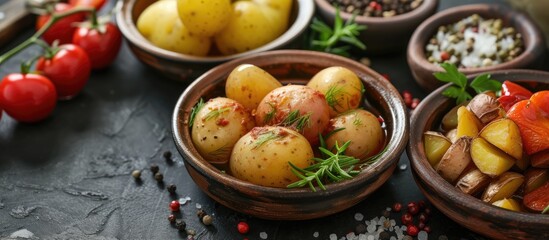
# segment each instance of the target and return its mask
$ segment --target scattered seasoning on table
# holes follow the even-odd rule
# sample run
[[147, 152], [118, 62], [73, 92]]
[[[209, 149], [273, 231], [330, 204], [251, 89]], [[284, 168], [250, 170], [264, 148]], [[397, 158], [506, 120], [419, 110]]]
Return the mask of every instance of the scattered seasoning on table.
[[259, 236], [260, 236], [261, 239], [267, 239], [268, 238], [268, 234], [265, 232], [261, 232]]
[[159, 171], [159, 169], [158, 165], [154, 164], [151, 164], [150, 167], [151, 172], [154, 174], [158, 173]]
[[173, 224], [174, 223], [176, 222], [176, 216], [174, 214], [170, 214], [168, 217], [169, 222]]
[[131, 174], [134, 179], [139, 180], [141, 176], [141, 171], [139, 170], [133, 170]]
[[186, 225], [185, 221], [184, 221], [180, 219], [178, 219], [177, 221], [176, 219], [175, 226], [179, 231], [185, 231], [186, 229]]
[[397, 203], [394, 204], [392, 210], [393, 208], [393, 211], [398, 213], [399, 212], [400, 212], [402, 208], [402, 204], [397, 202]]
[[401, 164], [400, 163], [399, 168], [401, 171], [405, 171], [407, 169], [407, 165], [405, 164]]
[[356, 221], [362, 221], [364, 217], [364, 215], [360, 213], [355, 213], [354, 217]]
[[366, 233], [366, 231], [367, 229], [365, 224], [359, 223], [355, 228], [355, 233], [358, 234], [362, 234]]
[[166, 151], [163, 153], [163, 157], [164, 157], [166, 161], [172, 161], [172, 153], [170, 151]]
[[213, 222], [213, 217], [210, 215], [204, 215], [202, 218], [202, 222], [204, 225], [208, 225], [207, 226], [212, 224]]
[[360, 16], [375, 17], [386, 17], [384, 18], [392, 17], [409, 12], [415, 9], [420, 6], [423, 2], [423, 0], [327, 0], [332, 5], [337, 5], [341, 11], [349, 13], [356, 13]]
[[244, 234], [248, 233], [249, 229], [249, 225], [245, 222], [239, 222], [237, 225], [237, 229], [240, 234]]
[[169, 205], [170, 210], [173, 212], [178, 212], [180, 210], [180, 206], [179, 202], [174, 200], [175, 201], [171, 201], [171, 203]]
[[171, 184], [167, 186], [167, 191], [171, 194], [175, 194], [177, 188], [175, 184]]
[[157, 182], [162, 182], [163, 180], [163, 174], [159, 172], [155, 173], [154, 177]]
[[484, 19], [476, 13], [458, 22], [444, 26], [440, 26], [435, 34], [430, 40], [426, 47], [427, 54], [429, 62], [439, 64], [443, 62], [448, 62], [462, 68], [470, 68], [483, 67], [495, 65], [512, 60], [518, 56], [523, 50], [522, 34], [516, 32], [513, 27], [503, 27], [503, 23], [502, 19]]

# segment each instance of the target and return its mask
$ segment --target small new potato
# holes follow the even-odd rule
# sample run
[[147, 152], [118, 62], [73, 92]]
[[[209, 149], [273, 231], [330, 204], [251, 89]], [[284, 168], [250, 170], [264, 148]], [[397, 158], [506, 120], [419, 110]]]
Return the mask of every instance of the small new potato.
[[299, 168], [306, 168], [312, 164], [313, 152], [312, 148], [308, 141], [300, 134], [290, 129], [283, 127], [255, 127], [247, 134], [240, 138], [235, 145], [230, 158], [229, 166], [232, 175], [239, 179], [263, 186], [282, 188], [300, 179], [292, 173], [291, 168], [288, 162], [290, 161]]
[[180, 19], [193, 34], [205, 37], [210, 37], [220, 31], [225, 27], [232, 17], [231, 0], [177, 0], [177, 9]]
[[254, 127], [254, 121], [250, 114], [240, 103], [228, 98], [219, 97], [211, 99], [207, 102], [197, 111], [192, 124], [191, 135], [193, 143], [201, 155], [209, 162], [217, 164], [223, 164], [229, 161], [230, 155], [234, 144], [244, 135]]
[[179, 18], [176, 7], [176, 0], [165, 0], [153, 3], [142, 12], [137, 21], [137, 27], [139, 32], [154, 45], [160, 48], [175, 52], [197, 56], [206, 56], [210, 50], [211, 40], [207, 37], [201, 37], [191, 34]]
[[355, 73], [345, 67], [334, 66], [322, 70], [313, 76], [313, 78], [308, 82], [307, 86], [317, 90], [324, 94], [330, 108], [330, 117], [334, 117], [341, 113], [358, 108], [361, 100], [364, 89], [361, 81]]
[[233, 70], [228, 77], [225, 86], [225, 92], [227, 97], [235, 100], [243, 105], [249, 110], [256, 109], [261, 101], [268, 93], [277, 88], [282, 86], [281, 83], [266, 71], [252, 64], [242, 64]]
[[[352, 141], [345, 152], [345, 155], [352, 156], [361, 160], [365, 160], [369, 157], [378, 153], [384, 147], [385, 136], [377, 117], [368, 111], [361, 109], [355, 109], [330, 120], [330, 123], [327, 129], [327, 134], [329, 135], [325, 140], [328, 149], [332, 148], [336, 142], [340, 145], [348, 141]], [[335, 130], [337, 130], [333, 133], [329, 133]]]
[[289, 85], [275, 89], [265, 96], [257, 108], [255, 114], [255, 119], [258, 126], [270, 125], [285, 126], [298, 131], [314, 146], [319, 142], [319, 133], [322, 133], [328, 125], [329, 119], [329, 107], [325, 99], [323, 94], [309, 87], [300, 85]]

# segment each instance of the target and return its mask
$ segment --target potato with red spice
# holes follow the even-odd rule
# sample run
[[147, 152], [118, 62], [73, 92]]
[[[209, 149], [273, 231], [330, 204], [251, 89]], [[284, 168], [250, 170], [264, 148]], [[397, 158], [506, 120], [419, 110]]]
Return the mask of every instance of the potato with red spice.
[[236, 178], [256, 184], [264, 186], [275, 187], [286, 187], [287, 185], [299, 180], [297, 176], [292, 173], [289, 161], [296, 166], [300, 168], [306, 168], [312, 164], [313, 152], [312, 148], [308, 141], [300, 134], [293, 130], [283, 127], [265, 126], [267, 127], [255, 127], [235, 144], [230, 159], [229, 165], [231, 173]]
[[225, 87], [225, 92], [227, 97], [236, 100], [250, 110], [256, 109], [261, 101], [268, 93], [277, 88], [283, 86], [279, 81], [266, 71], [252, 64], [242, 64], [233, 69], [226, 80]]
[[328, 124], [330, 107], [328, 105], [323, 94], [318, 91], [306, 86], [298, 85], [289, 85], [275, 89], [265, 96], [257, 108], [255, 114], [255, 118], [257, 126], [274, 125], [288, 127], [297, 131], [303, 135], [314, 147], [319, 141], [319, 133], [322, 133]]
[[195, 112], [195, 116], [192, 120], [191, 132], [193, 144], [201, 155], [208, 161], [212, 163], [221, 164], [228, 162], [233, 147], [240, 137], [244, 135], [253, 128], [255, 124], [253, 119], [249, 112], [239, 103], [234, 100], [227, 98], [219, 97], [211, 99], [202, 106], [198, 106]]

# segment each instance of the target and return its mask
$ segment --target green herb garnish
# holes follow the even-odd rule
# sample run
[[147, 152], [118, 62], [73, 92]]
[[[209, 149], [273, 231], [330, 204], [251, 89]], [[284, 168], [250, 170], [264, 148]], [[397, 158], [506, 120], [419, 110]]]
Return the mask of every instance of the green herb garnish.
[[[360, 31], [365, 30], [367, 27], [363, 25], [359, 25], [354, 22], [356, 16], [356, 12], [347, 22], [343, 23], [343, 19], [340, 17], [339, 8], [336, 7], [336, 11], [333, 29], [325, 23], [315, 17], [310, 27], [312, 30], [312, 34], [309, 48], [313, 50], [326, 52], [344, 56], [350, 56], [349, 52], [351, 45], [359, 48], [365, 50], [367, 47], [356, 37], [360, 35]], [[341, 46], [340, 42], [346, 45]]]
[[304, 115], [300, 115], [300, 114], [299, 110], [294, 110], [289, 113], [288, 116], [285, 117], [281, 123], [282, 126], [291, 126], [295, 124], [295, 128], [299, 131], [302, 131], [305, 127], [310, 125], [310, 117], [313, 113], [308, 113]]
[[204, 102], [202, 98], [200, 98], [200, 99], [196, 105], [191, 109], [191, 111], [189, 119], [189, 128], [191, 128], [193, 126], [194, 120], [196, 116], [196, 115], [204, 105]]
[[351, 141], [348, 141], [340, 147], [337, 142], [335, 143], [336, 153], [333, 153], [324, 147], [319, 147], [319, 150], [329, 158], [324, 159], [318, 158], [313, 158], [317, 163], [303, 169], [296, 166], [290, 162], [288, 162], [291, 167], [292, 172], [302, 180], [298, 181], [288, 185], [287, 188], [294, 188], [301, 187], [308, 185], [312, 191], [317, 191], [313, 183], [314, 181], [322, 190], [326, 190], [323, 181], [330, 180], [328, 181], [337, 182], [343, 180], [350, 179], [357, 175], [360, 171], [354, 170], [354, 165], [359, 162], [359, 159], [349, 156], [344, 155], [344, 153]]
[[270, 131], [268, 132], [262, 133], [258, 138], [253, 148], [251, 149], [255, 149], [259, 147], [265, 143], [269, 141], [277, 139], [282, 137], [281, 135], [272, 131]]
[[343, 91], [343, 86], [339, 85], [332, 85], [334, 86], [330, 86], [328, 90], [326, 91], [325, 98], [328, 104], [331, 108], [335, 110], [336, 106], [337, 106], [338, 102], [336, 97], [342, 93]]
[[549, 212], [549, 205], [545, 206], [547, 207], [540, 213], [544, 214], [548, 212]]
[[496, 92], [501, 90], [501, 83], [496, 80], [490, 79], [490, 74], [482, 74], [476, 77], [468, 86], [466, 77], [463, 73], [459, 72], [456, 66], [452, 64], [448, 63], [443, 63], [439, 65], [447, 72], [440, 72], [434, 73], [435, 77], [442, 82], [453, 83], [453, 85], [446, 89], [442, 94], [447, 97], [456, 98], [456, 103], [460, 104], [465, 101], [472, 99], [472, 97], [467, 91], [468, 87], [472, 88], [476, 93], [481, 93], [485, 91], [492, 91]]
[[203, 118], [206, 120], [208, 120], [216, 118], [224, 112], [231, 110], [231, 107], [227, 107], [218, 109], [214, 110], [210, 111], [212, 112], [207, 113], [205, 117]]
[[271, 111], [266, 114], [264, 119], [264, 123], [266, 124], [270, 122], [274, 117], [276, 113], [276, 108], [273, 104], [269, 102], [270, 103], [266, 103], [270, 106], [271, 106]]

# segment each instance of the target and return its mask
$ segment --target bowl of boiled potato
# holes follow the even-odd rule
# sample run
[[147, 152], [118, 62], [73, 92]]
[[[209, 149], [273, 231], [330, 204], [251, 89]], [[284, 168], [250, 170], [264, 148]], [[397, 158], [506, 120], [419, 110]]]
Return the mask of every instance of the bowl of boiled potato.
[[[491, 92], [471, 93], [472, 99], [457, 105], [456, 100], [448, 98], [441, 94], [450, 87], [449, 83], [431, 93], [415, 110], [411, 117], [411, 132], [407, 153], [411, 162], [414, 178], [420, 189], [435, 206], [451, 219], [477, 233], [495, 239], [549, 239], [549, 140], [549, 73], [535, 70], [503, 70], [488, 72], [491, 78], [503, 83], [500, 92]], [[477, 78], [480, 74], [468, 76], [469, 81]]]
[[222, 64], [203, 74], [183, 92], [176, 105], [172, 120], [173, 136], [177, 147], [185, 162], [186, 169], [198, 187], [216, 201], [233, 210], [260, 218], [278, 220], [300, 220], [318, 218], [342, 211], [360, 202], [384, 183], [391, 175], [405, 147], [408, 136], [408, 118], [406, 108], [398, 92], [389, 81], [364, 65], [343, 57], [320, 52], [297, 50], [278, 50], [255, 54]]
[[189, 82], [212, 67], [226, 61], [259, 52], [283, 48], [288, 48], [296, 44], [301, 35], [306, 29], [314, 13], [314, 0], [253, 0], [249, 1], [213, 0], [208, 1], [196, 0], [123, 0], [121, 8], [116, 15], [116, 19], [122, 33], [128, 42], [130, 49], [139, 60], [157, 70], [172, 79]]

